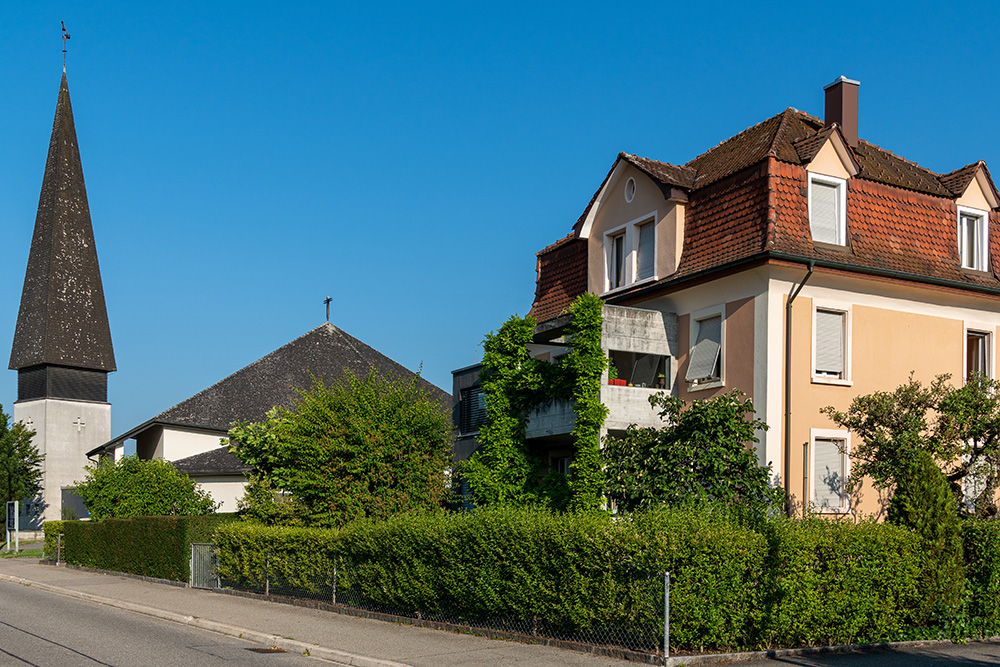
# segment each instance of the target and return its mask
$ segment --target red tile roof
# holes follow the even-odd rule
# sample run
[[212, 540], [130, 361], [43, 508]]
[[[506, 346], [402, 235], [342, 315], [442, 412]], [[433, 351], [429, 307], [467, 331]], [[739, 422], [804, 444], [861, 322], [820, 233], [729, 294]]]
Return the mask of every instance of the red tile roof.
[[571, 234], [537, 253], [536, 288], [535, 298], [530, 314], [539, 321], [544, 321], [558, 316], [571, 304], [574, 298], [587, 290], [587, 240], [576, 238]]
[[[1000, 290], [1000, 282], [993, 275], [961, 269], [957, 249], [957, 207], [954, 200], [963, 193], [981, 166], [995, 195], [996, 190], [985, 164], [979, 161], [947, 174], [938, 174], [862, 139], [851, 151], [859, 172], [848, 184], [848, 244], [844, 249], [813, 243], [808, 222], [806, 168], [830, 135], [840, 130], [800, 111], [790, 108], [731, 137], [681, 167], [621, 152], [569, 236], [539, 252], [535, 302], [531, 312], [540, 320], [558, 315], [587, 285], [586, 240], [579, 238], [583, 222], [622, 159], [643, 172], [660, 185], [686, 190], [689, 200], [685, 217], [684, 245], [677, 272], [659, 282], [672, 282], [738, 261], [775, 254], [828, 261], [863, 270], [880, 270]], [[1000, 252], [1000, 234], [991, 234], [991, 264], [996, 267]], [[990, 213], [991, 224], [997, 223], [997, 213]], [[647, 284], [629, 292], [651, 289]]]

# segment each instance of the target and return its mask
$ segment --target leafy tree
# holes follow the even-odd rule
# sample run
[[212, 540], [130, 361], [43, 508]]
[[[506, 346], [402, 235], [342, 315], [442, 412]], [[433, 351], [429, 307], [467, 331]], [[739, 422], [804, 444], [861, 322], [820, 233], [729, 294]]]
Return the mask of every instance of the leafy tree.
[[28, 498], [34, 498], [40, 493], [42, 476], [41, 465], [44, 457], [31, 442], [35, 433], [20, 422], [10, 423], [10, 416], [3, 412], [0, 405], [0, 497], [0, 501], [18, 501]]
[[749, 444], [759, 442], [753, 432], [767, 429], [767, 424], [754, 418], [753, 403], [737, 390], [710, 399], [693, 401], [686, 409], [681, 398], [660, 393], [649, 398], [652, 406], [661, 408], [660, 415], [667, 425], [659, 429], [630, 426], [623, 438], [606, 437], [604, 447], [608, 493], [620, 509], [630, 511], [660, 505], [681, 505], [693, 502], [712, 501], [761, 507], [781, 503], [782, 492], [770, 484], [770, 467], [759, 467], [754, 449]]
[[[863, 477], [870, 477], [877, 489], [891, 488], [920, 455], [927, 454], [939, 465], [950, 486], [957, 508], [967, 507], [977, 514], [996, 513], [995, 494], [1000, 476], [1000, 382], [976, 373], [963, 386], [956, 388], [949, 385], [950, 375], [940, 375], [928, 387], [910, 377], [908, 382], [889, 392], [883, 391], [856, 397], [845, 413], [828, 406], [822, 410], [837, 424], [850, 430], [858, 437], [851, 452], [853, 474], [848, 483], [849, 491], [858, 488]], [[964, 487], [965, 480], [976, 481], [980, 487], [976, 498], [966, 499]]]
[[289, 493], [304, 508], [306, 521], [315, 526], [338, 526], [363, 517], [384, 518], [412, 510], [438, 509], [447, 499], [446, 469], [450, 461], [452, 436], [450, 412], [418, 384], [418, 376], [407, 378], [386, 377], [374, 369], [364, 379], [347, 372], [329, 386], [317, 379], [310, 390], [300, 391], [291, 409], [275, 408], [263, 422], [238, 425], [230, 430], [230, 448], [271, 489]]
[[954, 608], [960, 600], [965, 579], [962, 550], [962, 538], [954, 498], [946, 478], [927, 452], [918, 452], [900, 474], [888, 511], [888, 521], [914, 530], [921, 538], [924, 557], [923, 575], [920, 582], [923, 587], [922, 620], [927, 620], [931, 613], [943, 609]]
[[76, 492], [84, 501], [92, 519], [118, 517], [173, 515], [198, 516], [212, 514], [218, 506], [207, 492], [186, 475], [178, 470], [169, 462], [161, 459], [145, 460], [132, 456], [126, 456], [112, 464], [101, 462], [85, 467], [86, 477], [82, 482], [76, 482]]
[[237, 513], [242, 519], [270, 526], [300, 527], [308, 525], [308, 509], [296, 498], [279, 492], [272, 488], [268, 482], [259, 475], [250, 473], [243, 495], [237, 502]]

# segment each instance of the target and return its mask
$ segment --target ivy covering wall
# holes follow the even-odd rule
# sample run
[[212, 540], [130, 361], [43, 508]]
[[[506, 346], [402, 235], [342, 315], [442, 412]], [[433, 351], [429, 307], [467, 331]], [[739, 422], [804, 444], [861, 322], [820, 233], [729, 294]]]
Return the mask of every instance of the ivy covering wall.
[[[498, 331], [486, 335], [480, 382], [485, 395], [487, 419], [478, 436], [480, 447], [463, 468], [462, 473], [468, 482], [476, 505], [540, 505], [560, 510], [589, 511], [600, 509], [603, 499], [603, 468], [600, 451], [600, 433], [608, 410], [600, 401], [601, 377], [607, 366], [607, 357], [601, 347], [603, 301], [595, 295], [583, 294], [576, 299], [568, 311], [571, 318], [564, 337], [570, 352], [556, 363], [531, 358], [528, 348], [537, 322], [533, 317], [510, 317]], [[555, 400], [573, 400], [576, 416], [572, 435], [575, 445], [572, 480], [557, 471], [546, 471], [540, 456], [532, 452], [525, 440], [526, 415], [534, 408], [542, 407]]]

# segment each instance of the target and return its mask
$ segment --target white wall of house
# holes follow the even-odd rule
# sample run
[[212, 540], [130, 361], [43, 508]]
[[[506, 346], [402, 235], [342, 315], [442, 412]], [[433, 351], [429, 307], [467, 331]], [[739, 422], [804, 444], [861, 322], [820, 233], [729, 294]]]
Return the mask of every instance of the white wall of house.
[[214, 501], [222, 503], [217, 512], [235, 512], [237, 508], [237, 502], [243, 496], [246, 484], [245, 478], [235, 478], [231, 476], [193, 476], [192, 478], [206, 491], [211, 494]]

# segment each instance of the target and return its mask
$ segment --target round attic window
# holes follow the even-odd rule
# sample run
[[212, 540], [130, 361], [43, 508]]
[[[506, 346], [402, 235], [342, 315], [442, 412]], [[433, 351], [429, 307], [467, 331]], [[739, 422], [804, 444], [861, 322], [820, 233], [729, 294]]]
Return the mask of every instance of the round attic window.
[[636, 188], [636, 183], [634, 178], [629, 177], [626, 182], [624, 189], [624, 194], [626, 202], [630, 203], [633, 199], [635, 194]]

